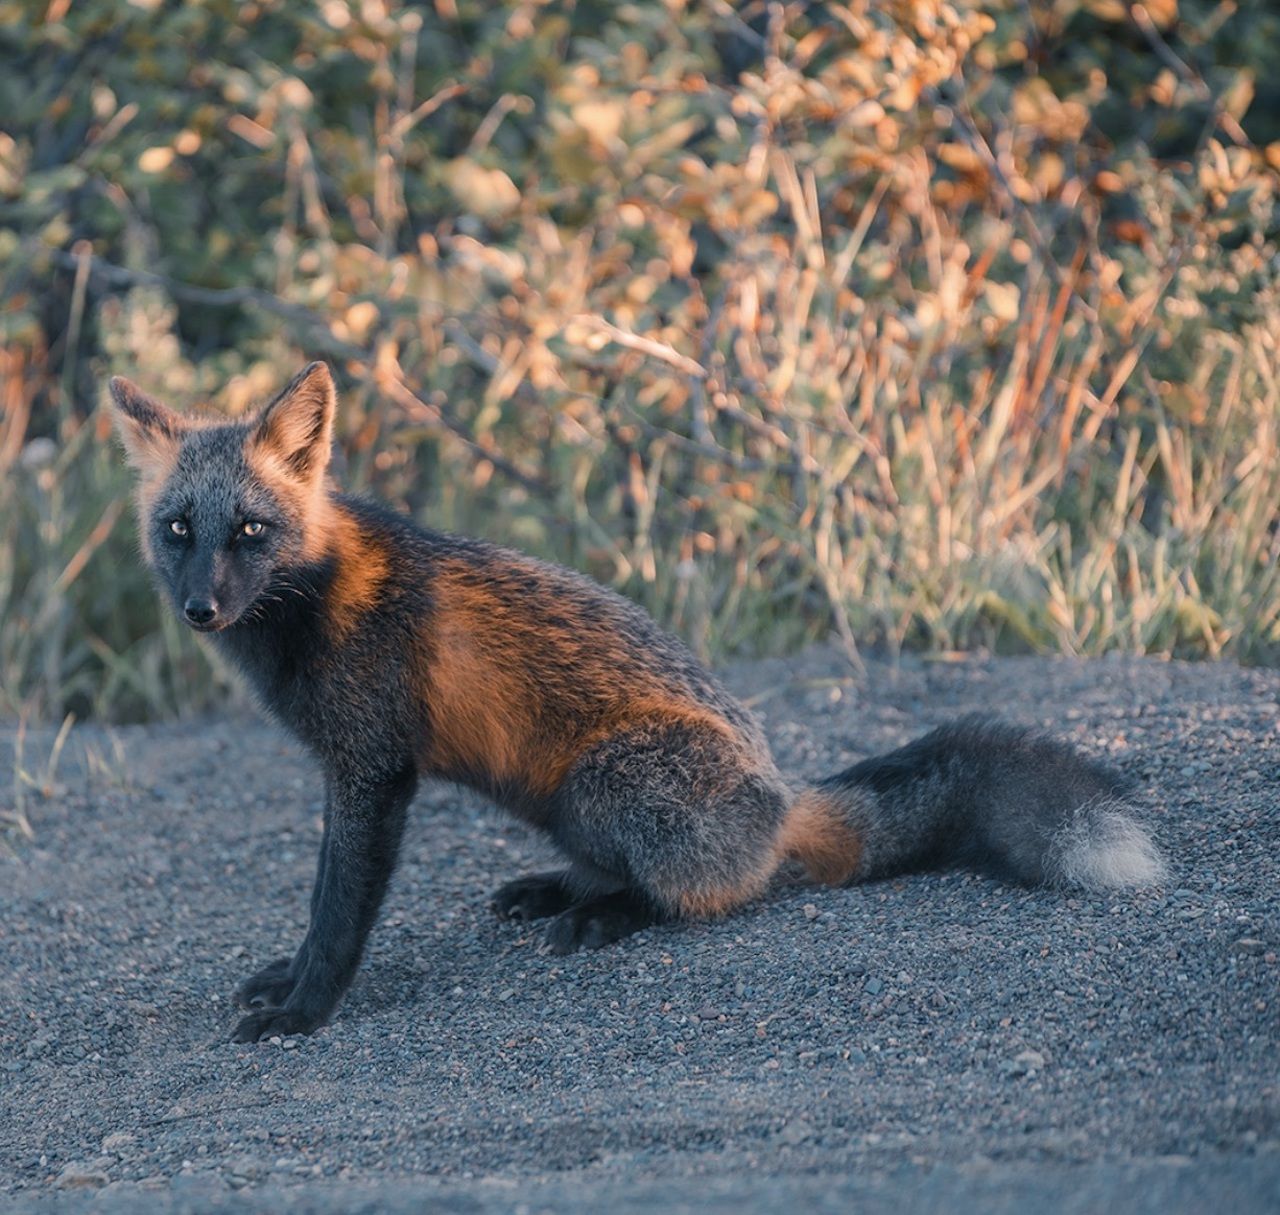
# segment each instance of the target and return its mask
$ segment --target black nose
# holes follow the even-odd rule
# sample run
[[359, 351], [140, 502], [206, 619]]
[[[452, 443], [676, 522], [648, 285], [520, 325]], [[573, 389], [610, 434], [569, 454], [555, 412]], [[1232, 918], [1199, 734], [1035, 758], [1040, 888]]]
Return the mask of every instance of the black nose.
[[184, 608], [184, 614], [188, 622], [194, 625], [202, 626], [210, 624], [216, 618], [217, 612], [216, 606], [211, 600], [194, 596], [187, 599]]

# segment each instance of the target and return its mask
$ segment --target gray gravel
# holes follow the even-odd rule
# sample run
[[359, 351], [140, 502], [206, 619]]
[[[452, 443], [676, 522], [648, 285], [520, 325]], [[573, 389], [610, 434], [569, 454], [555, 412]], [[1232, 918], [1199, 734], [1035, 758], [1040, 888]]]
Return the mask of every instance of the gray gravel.
[[[757, 700], [785, 769], [813, 776], [898, 744], [957, 713], [981, 708], [1052, 727], [1119, 765], [1145, 787], [1174, 875], [1167, 889], [1116, 898], [1066, 897], [957, 871], [830, 891], [784, 881], [754, 908], [720, 923], [656, 928], [600, 952], [559, 959], [540, 953], [537, 930], [497, 922], [485, 905], [495, 885], [550, 858], [532, 834], [462, 790], [433, 787], [419, 798], [397, 878], [364, 967], [336, 1022], [313, 1038], [231, 1046], [235, 982], [300, 939], [318, 839], [321, 782], [296, 744], [246, 711], [213, 722], [122, 730], [123, 763], [101, 731], [75, 732], [51, 795], [28, 806], [37, 839], [0, 861], [0, 1198], [21, 1210], [309, 1210], [574, 1211], [965, 1210], [1280, 1210], [1280, 673], [1152, 661], [1012, 659], [877, 665], [853, 679], [834, 651], [818, 649], [792, 660], [745, 664], [727, 673], [736, 691]], [[37, 766], [51, 736], [28, 735], [27, 767]], [[0, 731], [6, 771], [15, 735]]]

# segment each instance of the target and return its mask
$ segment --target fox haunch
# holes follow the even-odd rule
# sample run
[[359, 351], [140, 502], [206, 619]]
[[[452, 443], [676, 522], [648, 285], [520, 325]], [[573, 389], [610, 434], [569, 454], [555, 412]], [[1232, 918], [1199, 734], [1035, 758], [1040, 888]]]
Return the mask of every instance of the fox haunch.
[[635, 605], [576, 573], [482, 542], [440, 534], [326, 485], [336, 393], [328, 369], [316, 362], [248, 421], [178, 415], [122, 378], [111, 382], [119, 430], [135, 472], [143, 553], [178, 614], [242, 671], [268, 710], [307, 744], [327, 780], [324, 825], [309, 928], [299, 950], [243, 982], [237, 1041], [311, 1031], [329, 1019], [355, 972], [395, 865], [408, 806], [421, 777], [469, 784], [550, 837], [568, 860], [562, 871], [519, 878], [498, 889], [493, 905], [504, 917], [551, 917], [547, 943], [557, 953], [607, 944], [662, 919], [724, 915], [761, 893], [781, 862], [798, 860], [819, 883], [839, 884], [931, 865], [966, 863], [995, 868], [1020, 881], [1111, 887], [1151, 883], [1161, 876], [1161, 858], [1130, 807], [1122, 778], [1061, 742], [1004, 724], [970, 718], [795, 793], [778, 773], [759, 724], [686, 649]]

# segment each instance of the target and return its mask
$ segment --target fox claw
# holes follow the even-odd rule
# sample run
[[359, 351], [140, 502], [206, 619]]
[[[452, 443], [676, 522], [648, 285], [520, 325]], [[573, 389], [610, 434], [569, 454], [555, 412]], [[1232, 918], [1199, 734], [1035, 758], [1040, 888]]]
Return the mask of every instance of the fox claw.
[[231, 1037], [231, 1041], [237, 1043], [254, 1043], [273, 1036], [285, 1036], [297, 1034], [309, 1035], [323, 1023], [323, 1018], [316, 1018], [297, 1011], [281, 1009], [267, 1009], [249, 1014], [240, 1021]]

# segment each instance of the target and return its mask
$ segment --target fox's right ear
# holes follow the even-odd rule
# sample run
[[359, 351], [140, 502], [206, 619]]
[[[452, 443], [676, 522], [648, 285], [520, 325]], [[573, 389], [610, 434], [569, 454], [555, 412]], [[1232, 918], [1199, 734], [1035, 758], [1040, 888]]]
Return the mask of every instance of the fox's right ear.
[[113, 403], [116, 425], [130, 462], [141, 475], [154, 474], [170, 466], [179, 446], [182, 424], [180, 416], [126, 379], [118, 376], [112, 378], [109, 386]]

